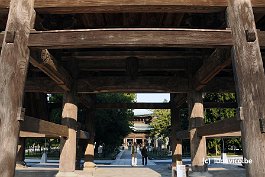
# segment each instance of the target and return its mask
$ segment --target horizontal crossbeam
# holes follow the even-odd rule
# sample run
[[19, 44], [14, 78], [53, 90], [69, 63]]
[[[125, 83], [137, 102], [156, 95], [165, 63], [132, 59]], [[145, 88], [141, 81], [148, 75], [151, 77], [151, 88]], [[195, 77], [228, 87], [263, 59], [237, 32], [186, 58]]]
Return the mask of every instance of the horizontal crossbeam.
[[[109, 13], [132, 12], [172, 12], [181, 13], [185, 12], [194, 13], [208, 13], [224, 11], [227, 6], [227, 1], [225, 0], [169, 0], [160, 1], [158, 0], [136, 0], [132, 1], [128, 0], [106, 0], [102, 1], [94, 0], [84, 0], [80, 1], [66, 0], [35, 0], [35, 8], [38, 13], [54, 13], [58, 14], [79, 13]], [[255, 12], [264, 12], [265, 6], [265, 2], [261, 0], [252, 0], [252, 4]], [[0, 12], [7, 12], [9, 5], [10, 0], [2, 0], [0, 6]]]
[[[73, 30], [38, 31], [32, 31], [29, 40], [29, 47], [45, 49], [72, 48], [88, 48], [111, 47], [179, 47], [202, 48], [230, 47], [233, 45], [232, 40], [231, 30], [218, 30], [196, 29], [187, 29], [165, 28], [117, 28], [115, 29], [95, 29]], [[260, 46], [265, 47], [265, 32], [261, 31], [259, 33]], [[3, 39], [3, 33], [0, 33], [0, 44]]]
[[66, 126], [39, 119], [27, 116], [25, 116], [24, 121], [22, 121], [20, 128], [21, 131], [42, 134], [46, 135], [48, 137], [68, 137], [68, 127]]
[[234, 118], [229, 118], [231, 119], [226, 119], [210, 124], [205, 125], [201, 127], [197, 128], [197, 132], [198, 136], [209, 136], [221, 134], [235, 132], [237, 132], [241, 130], [240, 127], [240, 121]]
[[[116, 76], [110, 77], [112, 76], [105, 76], [100, 77], [86, 77], [86, 79], [78, 79], [76, 83], [77, 83], [77, 93], [87, 93], [110, 92], [155, 92], [182, 93], [186, 93], [190, 91], [188, 85], [188, 79], [176, 77], [158, 76], [153, 77], [149, 76], [136, 78], [135, 80], [132, 80], [127, 77], [122, 76], [120, 77]], [[62, 93], [65, 91], [59, 87], [56, 83], [52, 81], [48, 78], [43, 78], [28, 78], [26, 82], [25, 88], [25, 92], [31, 92], [54, 93]], [[204, 89], [205, 92], [220, 92], [224, 91], [227, 92], [234, 92], [234, 83], [233, 78], [214, 78]]]

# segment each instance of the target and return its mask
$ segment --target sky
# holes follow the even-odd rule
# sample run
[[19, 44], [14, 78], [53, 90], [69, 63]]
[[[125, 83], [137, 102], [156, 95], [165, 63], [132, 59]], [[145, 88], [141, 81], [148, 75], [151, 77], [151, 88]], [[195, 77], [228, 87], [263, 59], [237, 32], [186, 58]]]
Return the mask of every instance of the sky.
[[[137, 93], [137, 102], [140, 103], [149, 103], [147, 102], [152, 103], [150, 102], [156, 103], [160, 103], [164, 102], [165, 98], [168, 102], [170, 99], [170, 94], [168, 93]], [[152, 113], [148, 110], [144, 109], [135, 109], [134, 112], [135, 115], [138, 115], [149, 114]]]

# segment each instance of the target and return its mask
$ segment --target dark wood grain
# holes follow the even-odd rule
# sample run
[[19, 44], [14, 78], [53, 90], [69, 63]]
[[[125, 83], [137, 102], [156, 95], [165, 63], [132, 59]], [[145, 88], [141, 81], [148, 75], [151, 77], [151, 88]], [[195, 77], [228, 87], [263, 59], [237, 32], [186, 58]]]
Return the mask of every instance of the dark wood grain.
[[73, 84], [72, 78], [70, 75], [57, 61], [49, 52], [48, 50], [32, 50], [31, 52], [30, 63], [34, 66], [38, 68], [46, 74], [54, 81], [58, 84], [59, 87], [66, 91], [69, 91], [71, 88], [72, 82]]
[[25, 120], [22, 122], [21, 127], [21, 131], [37, 133], [46, 135], [49, 137], [68, 137], [68, 127], [63, 125], [57, 124], [39, 119], [27, 116], [25, 116]]
[[194, 87], [197, 91], [201, 90], [204, 86], [206, 86], [208, 82], [209, 82], [219, 73], [223, 70], [223, 69], [231, 64], [231, 49], [216, 49], [212, 54], [203, 64], [199, 70], [195, 73], [194, 78]]
[[227, 133], [233, 132], [237, 132], [240, 131], [240, 121], [235, 118], [228, 118], [230, 119], [226, 119], [210, 124], [208, 124], [198, 128], [197, 130], [198, 136], [208, 136]]
[[[165, 0], [162, 2], [158, 0], [136, 0], [132, 1], [128, 0], [104, 0], [100, 1], [94, 0], [84, 0], [80, 1], [64, 0], [65, 1], [57, 0], [36, 0], [35, 6], [38, 13], [58, 13], [62, 14], [73, 13], [91, 13], [122, 12], [179, 12], [206, 13], [219, 12], [223, 10], [227, 7], [227, 1], [223, 0], [169, 0]], [[255, 11], [260, 12], [264, 11], [265, 4], [263, 0], [252, 0]], [[2, 0], [0, 6], [0, 12], [7, 12], [9, 4], [9, 0]]]
[[0, 153], [1, 151], [0, 160], [0, 172], [1, 176], [6, 177], [14, 176], [16, 159], [17, 147], [19, 132], [19, 122], [17, 118], [19, 118], [21, 113], [23, 93], [28, 65], [29, 56], [28, 41], [31, 24], [31, 19], [33, 12], [34, 0], [12, 0], [10, 3], [10, 10], [6, 27], [6, 32], [15, 34], [13, 41], [6, 42], [6, 36], [1, 38], [4, 39], [1, 41], [2, 47], [0, 59], [0, 130]]
[[[232, 58], [237, 89], [238, 103], [241, 108], [239, 114], [241, 120], [241, 128], [244, 151], [244, 157], [247, 159], [252, 159], [253, 163], [245, 165], [246, 169], [246, 176], [253, 177], [261, 177], [265, 176], [265, 169], [264, 171], [265, 162], [263, 155], [265, 152], [265, 134], [261, 133], [259, 120], [265, 118], [265, 79], [263, 63], [260, 50], [259, 41], [259, 37], [256, 29], [255, 22], [250, 0], [229, 0], [229, 11], [228, 15], [232, 32], [234, 47], [234, 55]], [[247, 37], [246, 31], [248, 31], [252, 37]]]

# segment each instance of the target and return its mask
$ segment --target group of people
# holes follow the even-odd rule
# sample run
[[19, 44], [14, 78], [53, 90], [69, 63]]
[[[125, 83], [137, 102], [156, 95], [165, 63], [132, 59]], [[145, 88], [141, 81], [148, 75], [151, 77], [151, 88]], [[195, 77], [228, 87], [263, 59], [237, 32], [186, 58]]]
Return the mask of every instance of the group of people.
[[[136, 142], [134, 142], [131, 148], [131, 154], [132, 158], [131, 163], [132, 166], [137, 166], [137, 160], [138, 146]], [[147, 149], [145, 144], [141, 145], [140, 144], [140, 149], [142, 157], [142, 165], [147, 165], [147, 157], [148, 159]]]

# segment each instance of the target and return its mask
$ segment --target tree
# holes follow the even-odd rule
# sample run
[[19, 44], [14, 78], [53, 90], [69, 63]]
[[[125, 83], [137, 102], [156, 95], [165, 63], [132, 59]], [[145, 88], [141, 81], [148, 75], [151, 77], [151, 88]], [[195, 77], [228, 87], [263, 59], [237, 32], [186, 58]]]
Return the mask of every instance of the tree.
[[169, 137], [170, 133], [171, 121], [171, 117], [170, 110], [168, 109], [154, 109], [152, 114], [154, 118], [154, 119], [151, 123], [152, 128], [153, 128], [150, 133], [151, 136], [161, 137], [166, 138], [164, 137]]
[[[96, 110], [95, 131], [95, 141], [99, 144], [104, 143], [106, 148], [104, 149], [109, 149], [110, 152], [114, 150], [116, 147], [120, 146], [123, 139], [124, 138], [131, 132], [130, 125], [130, 121], [132, 120], [133, 114], [132, 110], [128, 109], [107, 109], [103, 110]], [[134, 101], [135, 99], [135, 94], [129, 94], [113, 93], [110, 93], [106, 94], [98, 94], [97, 97], [97, 103], [130, 103]]]
[[[208, 124], [213, 123], [217, 121], [230, 118], [234, 118], [236, 114], [236, 110], [233, 108], [213, 108], [209, 109], [205, 109], [205, 123]], [[204, 101], [208, 101], [211, 102], [211, 101], [218, 102], [235, 102], [236, 98], [234, 93], [209, 93], [205, 96]], [[220, 138], [213, 138], [215, 139], [211, 139], [207, 140], [207, 147], [208, 151], [215, 151], [216, 155], [220, 152], [222, 148], [221, 146], [222, 142]], [[225, 149], [228, 149], [228, 146], [235, 146], [239, 148], [241, 148], [241, 138], [226, 138], [225, 140], [224, 138], [225, 144]]]

